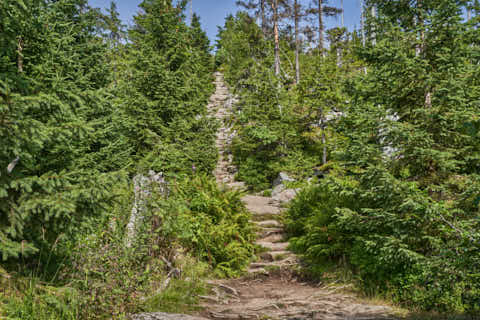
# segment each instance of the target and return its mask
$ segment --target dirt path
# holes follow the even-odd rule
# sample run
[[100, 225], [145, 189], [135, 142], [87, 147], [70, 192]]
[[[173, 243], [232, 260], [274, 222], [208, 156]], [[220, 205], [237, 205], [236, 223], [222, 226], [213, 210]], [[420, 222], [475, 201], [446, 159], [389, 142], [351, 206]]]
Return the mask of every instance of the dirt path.
[[[359, 302], [354, 296], [342, 293], [340, 287], [325, 287], [321, 288], [300, 282], [296, 277], [294, 271], [298, 266], [298, 258], [288, 250], [288, 244], [284, 238], [283, 226], [280, 218], [283, 210], [274, 203], [271, 198], [251, 195], [247, 195], [243, 199], [246, 206], [252, 213], [254, 220], [258, 227], [258, 237], [257, 244], [264, 248], [255, 262], [251, 263], [248, 273], [244, 278], [218, 281], [211, 281], [213, 295], [202, 297], [204, 310], [201, 315], [211, 319], [289, 319], [293, 320], [310, 319], [387, 319], [392, 310], [388, 307], [364, 304]], [[235, 99], [229, 94], [221, 73], [215, 73], [217, 90], [210, 100], [209, 110], [219, 120], [223, 123], [217, 135], [217, 147], [219, 148], [220, 158], [214, 173], [218, 183], [233, 188], [242, 188], [244, 184], [234, 181], [234, 175], [235, 169], [232, 163], [232, 156], [228, 154], [228, 147], [233, 133], [231, 128], [226, 125]]]

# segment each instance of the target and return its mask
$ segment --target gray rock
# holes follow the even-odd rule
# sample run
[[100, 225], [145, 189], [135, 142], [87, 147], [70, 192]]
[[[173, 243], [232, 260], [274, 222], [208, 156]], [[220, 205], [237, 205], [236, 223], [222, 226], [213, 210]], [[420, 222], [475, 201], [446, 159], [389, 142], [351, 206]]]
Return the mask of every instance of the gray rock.
[[282, 191], [274, 195], [272, 191], [272, 199], [277, 202], [281, 203], [285, 203], [289, 202], [295, 198], [296, 196], [300, 191], [300, 189], [286, 189]]
[[153, 185], [155, 183], [158, 187], [158, 191], [164, 195], [168, 196], [167, 182], [164, 178], [163, 173], [157, 173], [151, 169], [147, 176], [139, 174], [133, 178], [135, 196], [130, 218], [127, 227], [126, 244], [129, 248], [136, 236], [138, 226], [143, 219], [147, 200], [151, 196]]
[[271, 196], [273, 198], [277, 196], [285, 190], [287, 188], [282, 184], [280, 184], [275, 187], [274, 187], [272, 191]]
[[180, 314], [171, 314], [159, 312], [155, 313], [144, 313], [130, 316], [130, 320], [209, 320], [207, 319], [202, 317], [198, 317]]
[[275, 187], [281, 184], [284, 184], [284, 182], [292, 182], [296, 180], [290, 177], [285, 173], [284, 172], [280, 172], [278, 177], [274, 180], [273, 185]]

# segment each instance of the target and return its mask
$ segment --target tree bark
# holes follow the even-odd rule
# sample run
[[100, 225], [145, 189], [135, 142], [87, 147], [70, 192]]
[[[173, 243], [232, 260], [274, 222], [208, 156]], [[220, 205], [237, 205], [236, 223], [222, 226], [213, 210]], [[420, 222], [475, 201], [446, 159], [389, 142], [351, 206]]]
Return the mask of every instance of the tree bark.
[[366, 43], [365, 38], [365, 20], [364, 7], [363, 0], [361, 0], [361, 5], [360, 3], [361, 9], [361, 14], [360, 19], [361, 17], [360, 24], [361, 28], [362, 44], [364, 48]]
[[324, 33], [323, 14], [323, 1], [321, 0], [317, 0], [318, 2], [318, 21], [319, 27], [318, 25], [319, 31], [319, 41], [318, 48], [322, 56], [325, 56], [324, 49]]
[[321, 139], [323, 147], [322, 162], [323, 165], [327, 164], [327, 155], [326, 136], [326, 131], [325, 133], [326, 127], [326, 123], [324, 114], [323, 109], [320, 109], [320, 125], [322, 129], [322, 134]]
[[297, 85], [300, 81], [300, 64], [299, 60], [300, 48], [299, 27], [299, 22], [300, 14], [299, 10], [298, 1], [294, 0], [294, 10], [295, 30], [295, 40], [296, 44], [295, 51], [295, 59], [296, 79], [296, 83]]
[[[372, 30], [372, 45], [375, 46], [376, 44], [376, 34], [375, 25], [373, 25]], [[375, 5], [372, 5], [371, 10], [372, 19], [376, 18], [377, 12], [376, 14], [376, 9]]]
[[[422, 0], [418, 0], [417, 3], [419, 11], [419, 15], [416, 19], [416, 26], [420, 28], [418, 42], [415, 49], [415, 53], [416, 57], [420, 57], [423, 53], [425, 49], [425, 36], [423, 16], [421, 11], [422, 9]], [[425, 93], [424, 104], [425, 108], [431, 108], [432, 106], [432, 91], [428, 88]]]
[[[342, 48], [340, 44], [342, 39], [340, 39], [337, 49], [337, 65], [339, 68], [342, 67], [343, 61], [343, 55]], [[343, 30], [344, 26], [344, 2], [345, 1], [341, 0], [341, 27]]]
[[280, 75], [280, 57], [279, 38], [278, 17], [278, 0], [273, 0], [271, 3], [272, 8], [273, 12], [274, 30], [274, 36], [275, 46], [274, 50], [275, 62], [275, 74], [276, 76]]
[[24, 45], [22, 37], [20, 37], [18, 38], [17, 49], [17, 55], [18, 53], [17, 60], [17, 65], [18, 71], [19, 73], [23, 73], [23, 65], [24, 61], [23, 56], [23, 51]]
[[262, 31], [264, 35], [267, 35], [267, 27], [265, 11], [266, 11], [266, 7], [265, 1], [267, 0], [261, 0], [260, 7], [261, 5], [260, 11], [261, 9], [261, 25]]
[[345, 1], [341, 0], [341, 11], [342, 9], [341, 18], [341, 26], [343, 29], [345, 25], [344, 22], [345, 24], [344, 17], [344, 2]]

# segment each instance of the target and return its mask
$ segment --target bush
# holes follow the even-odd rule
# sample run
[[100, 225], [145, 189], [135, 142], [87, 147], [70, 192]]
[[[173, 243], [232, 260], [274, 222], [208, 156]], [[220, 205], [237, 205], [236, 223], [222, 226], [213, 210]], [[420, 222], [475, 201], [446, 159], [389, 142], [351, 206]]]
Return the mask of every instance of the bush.
[[216, 184], [215, 179], [203, 175], [185, 179], [172, 185], [170, 197], [155, 204], [154, 214], [160, 221], [169, 222], [159, 231], [164, 239], [176, 238], [179, 244], [200, 259], [209, 263], [218, 273], [228, 276], [233, 276], [246, 268], [254, 252], [253, 243], [255, 239], [254, 229], [250, 221], [250, 215], [241, 201], [241, 193], [237, 191], [221, 190]]
[[365, 171], [363, 179], [332, 174], [315, 186], [306, 189], [294, 200], [287, 214], [287, 227], [293, 249], [303, 254], [311, 270], [322, 270], [321, 266], [346, 261], [360, 280], [360, 285], [367, 293], [384, 295], [392, 298], [397, 302], [412, 308], [451, 312], [476, 312], [480, 310], [479, 271], [480, 251], [478, 245], [479, 233], [473, 229], [473, 224], [464, 223], [465, 229], [459, 230], [446, 220], [452, 212], [457, 212], [458, 217], [461, 213], [459, 203], [445, 202], [432, 199], [428, 194], [416, 187], [414, 183], [400, 181], [378, 167]]

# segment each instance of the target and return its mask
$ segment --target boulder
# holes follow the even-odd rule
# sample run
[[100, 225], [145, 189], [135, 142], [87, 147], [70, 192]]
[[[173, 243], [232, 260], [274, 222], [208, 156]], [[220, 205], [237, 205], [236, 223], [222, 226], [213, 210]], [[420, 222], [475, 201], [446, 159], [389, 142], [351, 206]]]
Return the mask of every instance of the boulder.
[[274, 198], [284, 191], [286, 189], [285, 185], [281, 184], [280, 184], [276, 186], [275, 186], [272, 191], [271, 196], [273, 198]]
[[274, 180], [273, 185], [275, 187], [286, 182], [292, 182], [296, 180], [290, 177], [285, 173], [284, 172], [280, 172], [278, 177]]
[[198, 317], [181, 314], [172, 314], [160, 312], [155, 312], [157, 313], [144, 313], [130, 316], [130, 320], [209, 320], [207, 319], [202, 317]]
[[298, 193], [299, 193], [300, 189], [286, 189], [273, 195], [273, 191], [272, 193], [272, 199], [277, 202], [280, 203], [285, 203], [289, 202], [295, 198]]
[[136, 175], [133, 179], [134, 189], [134, 194], [135, 196], [129, 221], [127, 225], [126, 243], [128, 248], [130, 247], [136, 236], [137, 229], [139, 225], [143, 220], [143, 218], [147, 201], [150, 197], [153, 190], [153, 184], [157, 185], [159, 192], [166, 196], [168, 195], [167, 183], [162, 173], [157, 173], [151, 169], [147, 176], [140, 174]]

